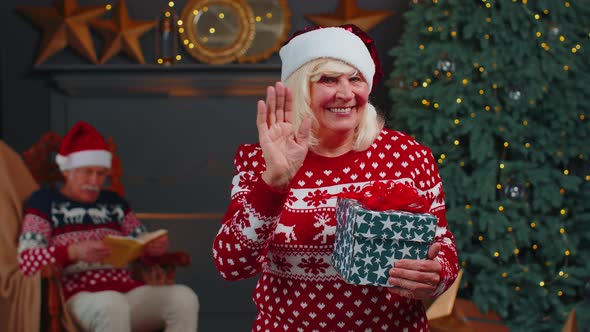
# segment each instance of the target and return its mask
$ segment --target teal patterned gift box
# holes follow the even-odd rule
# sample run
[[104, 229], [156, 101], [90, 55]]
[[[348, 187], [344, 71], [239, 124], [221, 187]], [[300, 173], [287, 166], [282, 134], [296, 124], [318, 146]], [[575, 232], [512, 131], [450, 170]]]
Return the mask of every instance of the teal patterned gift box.
[[394, 262], [401, 259], [426, 259], [429, 246], [434, 238], [438, 218], [431, 214], [405, 212], [392, 210], [382, 211], [375, 211], [366, 209], [356, 200], [345, 198], [338, 198], [336, 210], [337, 226], [335, 236], [335, 243], [332, 255], [332, 264], [346, 282], [359, 285], [370, 285], [392, 287], [387, 282], [389, 271], [393, 266]]

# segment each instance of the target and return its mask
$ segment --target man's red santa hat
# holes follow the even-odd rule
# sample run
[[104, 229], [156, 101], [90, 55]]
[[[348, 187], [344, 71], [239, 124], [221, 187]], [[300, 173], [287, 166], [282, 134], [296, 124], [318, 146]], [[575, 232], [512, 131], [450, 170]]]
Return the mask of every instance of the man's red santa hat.
[[102, 135], [96, 129], [86, 122], [80, 121], [74, 125], [62, 140], [56, 159], [59, 168], [63, 171], [86, 166], [99, 166], [111, 168], [111, 163], [112, 155]]

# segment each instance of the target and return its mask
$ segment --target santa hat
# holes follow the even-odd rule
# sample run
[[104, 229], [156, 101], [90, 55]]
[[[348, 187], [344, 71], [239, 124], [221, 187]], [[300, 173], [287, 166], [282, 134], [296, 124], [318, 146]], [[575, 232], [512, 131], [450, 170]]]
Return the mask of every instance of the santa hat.
[[58, 153], [56, 157], [56, 161], [61, 171], [87, 166], [102, 166], [107, 168], [111, 168], [111, 163], [112, 155], [102, 135], [93, 127], [89, 124], [81, 121], [75, 124], [66, 135], [61, 142]]
[[363, 76], [367, 82], [371, 91], [373, 86], [382, 74], [378, 57], [374, 42], [364, 31], [352, 24], [333, 27], [322, 27], [318, 26], [295, 32], [279, 52], [282, 63], [281, 81], [285, 81], [294, 72], [308, 62], [320, 58], [331, 58], [340, 60], [356, 68]]

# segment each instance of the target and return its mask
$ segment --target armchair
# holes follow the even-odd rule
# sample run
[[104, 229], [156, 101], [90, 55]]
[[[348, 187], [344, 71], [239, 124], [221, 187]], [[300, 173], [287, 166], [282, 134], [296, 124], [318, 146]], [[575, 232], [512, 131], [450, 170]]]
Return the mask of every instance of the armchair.
[[38, 187], [24, 163], [20, 155], [0, 139], [0, 286], [0, 331], [10, 331], [35, 332], [39, 331], [39, 321], [31, 318], [39, 316], [40, 299], [41, 289], [39, 276], [26, 277], [19, 272], [19, 263], [17, 257], [18, 238], [22, 223], [22, 206], [27, 197]]
[[[61, 136], [54, 132], [48, 132], [41, 136], [39, 141], [22, 153], [24, 161], [36, 182], [41, 186], [55, 188], [59, 182], [63, 182], [64, 178], [55, 160], [62, 138]], [[185, 252], [172, 252], [157, 258], [145, 259], [133, 263], [131, 267], [134, 277], [152, 285], [174, 284], [175, 269], [178, 266], [186, 266], [190, 264], [190, 255]], [[47, 330], [51, 332], [65, 331], [73, 331], [77, 329], [74, 322], [69, 316], [66, 309], [59, 279], [60, 275], [60, 266], [51, 266], [44, 269], [41, 274], [46, 284], [46, 313], [48, 324]], [[122, 167], [120, 159], [116, 153], [116, 146], [110, 137], [107, 141], [109, 149], [113, 155], [112, 166], [110, 170], [107, 189], [117, 192], [120, 196], [124, 196], [124, 187], [121, 181]]]

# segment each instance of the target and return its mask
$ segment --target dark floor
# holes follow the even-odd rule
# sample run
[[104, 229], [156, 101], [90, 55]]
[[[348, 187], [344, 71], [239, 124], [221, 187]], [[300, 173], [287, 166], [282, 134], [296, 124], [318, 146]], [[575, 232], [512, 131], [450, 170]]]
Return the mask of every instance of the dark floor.
[[213, 313], [201, 312], [199, 315], [198, 332], [250, 332], [255, 318], [256, 313]]

